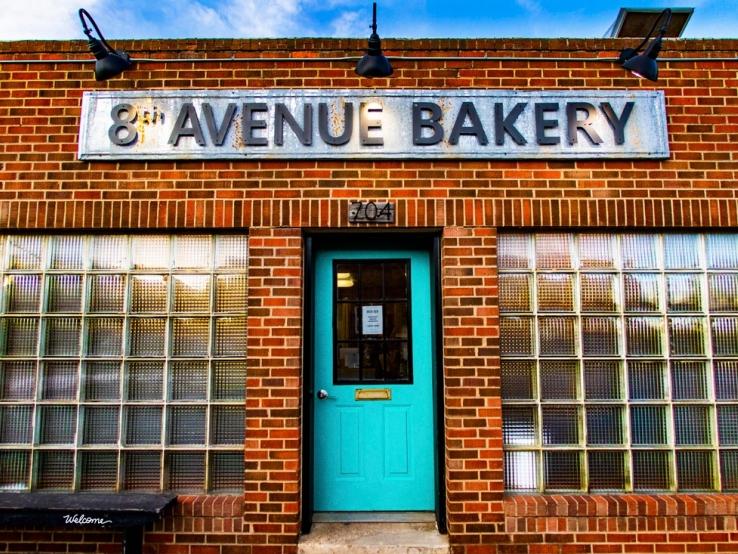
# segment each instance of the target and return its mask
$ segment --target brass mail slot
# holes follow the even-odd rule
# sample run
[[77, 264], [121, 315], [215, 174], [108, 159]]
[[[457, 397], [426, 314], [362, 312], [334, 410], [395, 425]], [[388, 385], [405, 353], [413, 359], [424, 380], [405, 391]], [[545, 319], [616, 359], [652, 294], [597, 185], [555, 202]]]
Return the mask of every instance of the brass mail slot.
[[391, 389], [355, 389], [355, 400], [391, 400]]

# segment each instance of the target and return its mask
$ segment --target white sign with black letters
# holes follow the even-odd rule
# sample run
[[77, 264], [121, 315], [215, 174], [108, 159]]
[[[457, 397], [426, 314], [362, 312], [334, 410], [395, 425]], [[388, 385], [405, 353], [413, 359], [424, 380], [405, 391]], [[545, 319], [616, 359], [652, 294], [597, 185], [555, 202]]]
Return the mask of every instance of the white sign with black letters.
[[467, 89], [421, 90], [257, 89], [235, 90], [87, 91], [83, 95], [78, 156], [83, 160], [152, 159], [204, 160], [209, 159], [598, 159], [669, 158], [664, 92], [651, 90], [511, 90]]
[[383, 310], [382, 306], [362, 306], [362, 335], [383, 335]]

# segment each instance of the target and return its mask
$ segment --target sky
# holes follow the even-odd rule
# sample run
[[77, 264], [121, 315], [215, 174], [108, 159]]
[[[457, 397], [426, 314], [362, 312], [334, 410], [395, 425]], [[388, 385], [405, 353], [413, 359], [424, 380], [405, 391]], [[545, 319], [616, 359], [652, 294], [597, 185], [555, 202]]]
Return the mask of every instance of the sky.
[[[77, 14], [79, 8], [86, 8], [96, 20], [106, 38], [233, 38], [310, 36], [333, 37], [368, 37], [371, 20], [371, 0], [0, 0], [0, 40], [51, 39], [85, 39]], [[738, 38], [738, 0], [410, 0], [378, 0], [378, 31], [381, 38], [457, 37], [602, 37], [614, 21], [620, 7], [694, 7], [695, 11], [683, 36], [693, 38]]]

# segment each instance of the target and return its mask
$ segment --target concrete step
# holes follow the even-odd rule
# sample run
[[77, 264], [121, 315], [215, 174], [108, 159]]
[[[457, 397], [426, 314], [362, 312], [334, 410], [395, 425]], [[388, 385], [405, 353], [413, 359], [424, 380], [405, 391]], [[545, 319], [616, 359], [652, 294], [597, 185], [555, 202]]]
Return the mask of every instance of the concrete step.
[[323, 523], [314, 523], [310, 533], [301, 537], [298, 547], [298, 554], [449, 554], [450, 550], [447, 536], [439, 534], [434, 523], [390, 522], [352, 522], [348, 523], [327, 522]]

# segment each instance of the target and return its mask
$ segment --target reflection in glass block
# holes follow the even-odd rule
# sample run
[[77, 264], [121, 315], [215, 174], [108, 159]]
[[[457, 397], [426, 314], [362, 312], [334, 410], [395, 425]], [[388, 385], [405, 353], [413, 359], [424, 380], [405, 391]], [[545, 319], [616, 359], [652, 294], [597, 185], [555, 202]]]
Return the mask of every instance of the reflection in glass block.
[[546, 490], [576, 490], [581, 489], [581, 481], [580, 456], [579, 452], [561, 451], [549, 451], [544, 453], [544, 477]]
[[54, 361], [43, 363], [43, 372], [41, 398], [45, 400], [75, 400], [77, 396], [78, 380], [78, 361]]
[[511, 406], [509, 407], [503, 407], [503, 440], [505, 445], [512, 445], [516, 446], [536, 444], [535, 407], [521, 406]]
[[162, 318], [137, 318], [129, 320], [129, 343], [130, 355], [143, 357], [152, 356], [164, 356], [165, 352], [165, 330], [166, 320]]
[[244, 406], [213, 406], [211, 416], [210, 443], [219, 445], [232, 444], [241, 445], [244, 441], [244, 433], [245, 411]]
[[227, 491], [239, 491], [243, 490], [244, 484], [244, 457], [242, 452], [210, 452], [210, 458], [209, 471], [210, 491], [214, 492]]
[[59, 235], [50, 237], [51, 248], [50, 251], [50, 262], [49, 267], [52, 269], [83, 269], [83, 261], [84, 236], [75, 235]]
[[134, 451], [129, 451], [124, 453], [124, 487], [128, 490], [150, 490], [157, 491], [161, 489], [160, 479], [161, 465], [161, 456], [159, 452]]
[[661, 310], [661, 294], [660, 279], [658, 274], [624, 274], [625, 310], [631, 312], [657, 312]]
[[531, 297], [530, 293], [531, 281], [531, 275], [525, 274], [499, 274], [499, 303], [501, 312], [531, 312]]
[[91, 251], [92, 257], [92, 269], [127, 269], [129, 264], [128, 261], [128, 240], [126, 236], [106, 235], [102, 235], [92, 237]]
[[218, 269], [247, 269], [248, 254], [247, 249], [247, 236], [225, 235], [216, 235], [215, 254], [215, 267]]
[[529, 356], [533, 355], [533, 319], [530, 317], [501, 317], [500, 340], [500, 349], [501, 355], [513, 356], [518, 355]]
[[717, 410], [718, 432], [720, 446], [733, 446], [738, 445], [738, 405], [717, 405]]
[[571, 445], [579, 443], [578, 412], [578, 408], [574, 406], [560, 406], [552, 407], [544, 406], [542, 410], [543, 426], [543, 443], [547, 445]]
[[8, 269], [19, 269], [24, 270], [41, 269], [43, 265], [42, 253], [43, 239], [41, 236], [8, 236], [7, 248], [9, 254]]
[[211, 237], [207, 235], [179, 235], [174, 237], [175, 242], [174, 257], [174, 266], [177, 268], [201, 268], [210, 267], [211, 261]]
[[93, 318], [87, 320], [88, 329], [87, 354], [90, 356], [104, 356], [109, 357], [116, 356], [120, 356], [122, 351], [123, 329], [123, 318]]
[[574, 360], [557, 360], [555, 361], [540, 361], [540, 370], [541, 396], [543, 400], [554, 399], [576, 399], [578, 396], [577, 391], [579, 379], [579, 375], [578, 362]]
[[173, 309], [176, 312], [206, 312], [210, 311], [210, 276], [206, 275], [173, 275], [174, 292]]
[[738, 355], [738, 317], [713, 317], [711, 322], [713, 354], [719, 356]]
[[639, 400], [660, 399], [665, 398], [664, 375], [664, 363], [655, 361], [645, 361], [641, 362], [631, 361], [628, 365], [629, 397], [632, 400]]
[[40, 426], [39, 442], [42, 444], [73, 444], [75, 440], [77, 416], [77, 406], [43, 405], [39, 406], [40, 414], [39, 422]]
[[576, 354], [576, 318], [572, 317], [542, 317], [538, 319], [540, 349], [539, 351], [541, 356], [570, 356]]
[[670, 485], [671, 466], [668, 451], [652, 450], [633, 450], [632, 457], [634, 488], [637, 490], [661, 490], [668, 489]]
[[117, 452], [111, 451], [106, 451], [102, 452], [80, 452], [79, 457], [81, 465], [81, 479], [80, 486], [81, 490], [92, 490], [115, 491], [117, 482]]
[[191, 444], [202, 445], [206, 443], [206, 406], [170, 406], [168, 414], [168, 444], [174, 445]]
[[528, 399], [534, 399], [534, 383], [535, 361], [501, 360], [501, 380], [502, 396], [503, 400]]
[[613, 253], [613, 234], [579, 234], [578, 237], [580, 267], [584, 269], [615, 268], [615, 259]]
[[671, 361], [672, 398], [676, 400], [688, 400], [707, 399], [708, 393], [707, 372], [706, 367], [704, 362], [692, 361]]
[[163, 275], [134, 275], [131, 277], [132, 289], [131, 312], [135, 313], [154, 312], [158, 313], [167, 311], [167, 297], [168, 277]]
[[64, 451], [55, 450], [51, 451], [37, 451], [37, 489], [71, 489], [73, 486], [74, 474], [74, 451]]
[[627, 354], [634, 356], [661, 356], [663, 349], [663, 340], [664, 326], [662, 318], [656, 317], [626, 317], [626, 338]]
[[587, 455], [588, 459], [589, 481], [590, 489], [599, 490], [622, 490], [625, 486], [625, 453], [620, 451], [597, 451], [589, 451]]
[[530, 236], [526, 234], [500, 234], [498, 238], [498, 263], [500, 269], [527, 269], [532, 267], [531, 261], [530, 244]]
[[709, 300], [710, 309], [712, 312], [721, 311], [738, 311], [738, 273], [722, 273], [718, 274], [708, 274]]
[[627, 269], [655, 269], [659, 267], [658, 260], [658, 236], [651, 234], [627, 234], [621, 236], [621, 243], [623, 267]]
[[618, 310], [619, 306], [617, 298], [618, 281], [616, 275], [608, 274], [580, 274], [581, 306], [582, 312], [614, 312]]
[[738, 360], [714, 360], [715, 384], [715, 392], [717, 400], [738, 400]]
[[159, 444], [161, 441], [162, 407], [154, 406], [128, 406], [126, 409], [126, 438], [125, 443], [129, 445], [150, 444]]
[[65, 275], [47, 275], [48, 286], [48, 311], [54, 313], [78, 313], [82, 311], [82, 275], [72, 274]]
[[24, 312], [38, 312], [40, 307], [41, 279], [41, 275], [27, 275], [6, 275], [5, 280], [5, 293], [7, 296], [7, 312], [11, 313]]
[[9, 318], [2, 321], [6, 334], [5, 352], [7, 356], [35, 356], [38, 339], [38, 319], [34, 318]]
[[667, 309], [672, 312], [676, 311], [683, 312], [698, 312], [702, 311], [702, 286], [701, 275], [697, 274], [667, 274], [666, 278], [667, 290]]
[[666, 269], [691, 269], [700, 267], [699, 256], [699, 235], [695, 234], [666, 234], [664, 237], [664, 264]]
[[738, 490], [738, 450], [720, 450], [720, 468], [722, 485], [722, 489], [725, 491], [729, 490], [733, 491]]
[[541, 233], [535, 235], [535, 245], [536, 267], [540, 269], [549, 269], [572, 268], [572, 260], [570, 250], [570, 235], [565, 233]]
[[621, 406], [603, 405], [590, 405], [586, 407], [587, 444], [592, 445], [624, 444], [625, 440], [623, 429], [623, 409]]
[[89, 400], [116, 400], [120, 398], [120, 366], [119, 362], [87, 362], [85, 372], [85, 380], [84, 399]]
[[581, 321], [582, 329], [582, 351], [584, 356], [617, 356], [620, 352], [620, 342], [619, 319], [607, 317], [582, 317]]
[[239, 275], [220, 275], [216, 277], [215, 305], [215, 311], [220, 313], [225, 312], [245, 312], [247, 308], [247, 277], [244, 273]]
[[245, 362], [235, 361], [215, 361], [213, 364], [211, 396], [212, 394], [212, 400], [245, 400], [246, 367]]
[[156, 269], [169, 267], [170, 262], [169, 243], [169, 237], [165, 235], [148, 235], [144, 236], [131, 236], [131, 256], [133, 269]]
[[0, 453], [0, 490], [25, 490], [29, 488], [30, 460], [30, 452], [22, 450], [2, 450]]
[[215, 356], [245, 356], [247, 343], [247, 321], [245, 317], [228, 317], [226, 318], [215, 318]]
[[20, 400], [33, 399], [35, 394], [36, 365], [35, 361], [25, 360], [23, 361], [6, 361], [2, 363], [2, 376], [1, 380], [2, 384], [0, 399], [5, 400]]
[[667, 444], [667, 415], [665, 406], [637, 405], [632, 405], [630, 409], [631, 435], [631, 442], [635, 445], [648, 445]]
[[84, 411], [83, 434], [83, 444], [114, 444], [118, 442], [119, 414], [119, 408], [116, 406], [87, 406]]
[[169, 398], [172, 400], [205, 400], [207, 393], [207, 381], [208, 365], [207, 361], [195, 361], [191, 362], [171, 362], [169, 369]]
[[705, 321], [703, 318], [683, 317], [672, 317], [668, 319], [669, 335], [669, 347], [671, 355], [692, 355], [699, 356], [704, 355], [705, 351], [704, 343], [705, 339]]
[[28, 444], [32, 442], [33, 405], [6, 405], [0, 407], [0, 443], [5, 444]]
[[738, 234], [707, 234], [706, 239], [707, 263], [708, 269], [738, 269]]
[[102, 275], [90, 275], [88, 278], [90, 282], [90, 289], [89, 308], [91, 312], [114, 312], [119, 313], [124, 311], [125, 283], [125, 275], [116, 275], [104, 274]]
[[610, 361], [596, 361], [584, 361], [584, 368], [585, 400], [610, 400], [622, 398], [622, 389], [621, 362], [616, 360]]
[[539, 311], [573, 311], [574, 307], [573, 301], [574, 275], [568, 274], [539, 274], [537, 277], [537, 299]]
[[51, 356], [79, 356], [81, 332], [81, 318], [77, 317], [46, 318], [46, 355]]
[[163, 378], [164, 366], [163, 362], [145, 362], [129, 362], [126, 366], [127, 388], [127, 398], [130, 400], [161, 400], [163, 391]]
[[178, 491], [186, 491], [199, 492], [204, 489], [205, 465], [204, 452], [167, 452], [165, 465], [168, 470], [167, 489]]
[[505, 457], [504, 470], [505, 488], [509, 490], [522, 491], [536, 491], [538, 486], [536, 456], [535, 452], [508, 451], [504, 453]]
[[680, 490], [714, 490], [713, 465], [713, 453], [708, 451], [689, 450], [683, 451], [677, 450], [676, 455], [677, 476], [678, 486]]
[[209, 318], [175, 318], [172, 325], [173, 339], [172, 352], [174, 356], [204, 356], [208, 354], [209, 334]]

